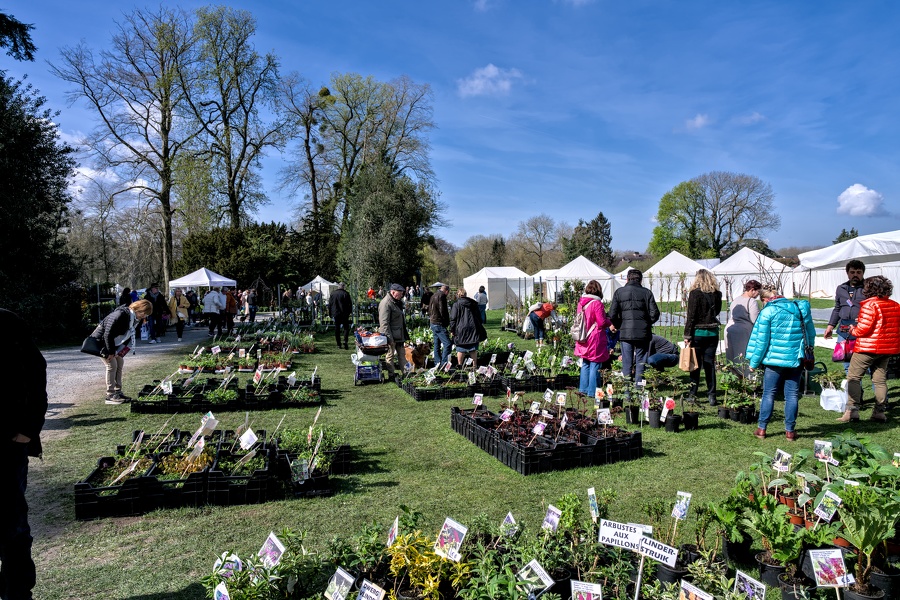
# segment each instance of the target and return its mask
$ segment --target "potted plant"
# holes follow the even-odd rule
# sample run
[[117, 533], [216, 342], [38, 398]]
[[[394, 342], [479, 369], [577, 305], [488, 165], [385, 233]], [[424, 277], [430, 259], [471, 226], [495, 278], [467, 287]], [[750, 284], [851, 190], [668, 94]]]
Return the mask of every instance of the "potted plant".
[[900, 504], [888, 498], [884, 498], [878, 503], [868, 502], [846, 507], [842, 505], [838, 510], [843, 527], [841, 535], [856, 549], [857, 556], [854, 568], [855, 583], [844, 593], [846, 598], [884, 597], [884, 592], [870, 585], [870, 579], [874, 564], [875, 554], [884, 542], [894, 535], [896, 522], [900, 514]]
[[788, 507], [777, 502], [774, 496], [766, 494], [755, 498], [749, 509], [744, 512], [743, 525], [760, 536], [763, 552], [758, 553], [755, 558], [760, 568], [761, 580], [769, 586], [779, 586], [778, 575], [786, 572], [792, 575], [796, 570], [802, 548], [803, 540], [801, 536], [787, 518]]

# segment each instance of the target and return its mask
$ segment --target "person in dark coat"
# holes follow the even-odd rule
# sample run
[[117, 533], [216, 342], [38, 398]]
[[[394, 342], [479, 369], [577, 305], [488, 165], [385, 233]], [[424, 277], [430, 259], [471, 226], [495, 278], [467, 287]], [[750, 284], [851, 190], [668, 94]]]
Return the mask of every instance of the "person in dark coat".
[[458, 366], [463, 367], [466, 356], [472, 357], [473, 365], [477, 360], [478, 345], [488, 337], [482, 322], [477, 302], [467, 296], [466, 289], [460, 288], [457, 292], [457, 300], [450, 311], [450, 325], [449, 330], [457, 349]]
[[128, 305], [132, 303], [131, 294], [131, 290], [129, 287], [125, 287], [122, 292], [119, 298], [118, 302], [118, 306]]
[[448, 284], [438, 283], [433, 286], [438, 288], [430, 300], [429, 307], [430, 328], [433, 333], [434, 341], [434, 360], [436, 367], [448, 362], [451, 349], [451, 343], [449, 333], [447, 328], [450, 323], [447, 295], [450, 289]]
[[335, 329], [335, 336], [337, 347], [341, 349], [341, 331], [343, 328], [343, 349], [349, 349], [348, 342], [350, 330], [350, 322], [352, 317], [353, 307], [351, 296], [345, 289], [345, 284], [339, 283], [336, 290], [331, 293], [328, 302], [329, 313], [334, 321]]
[[149, 343], [154, 344], [159, 342], [158, 337], [164, 335], [167, 324], [163, 317], [170, 314], [168, 303], [165, 297], [159, 290], [158, 284], [153, 283], [145, 294], [143, 299], [150, 301], [153, 308], [152, 313], [148, 319], [148, 325], [150, 338]]
[[614, 291], [609, 313], [612, 324], [610, 330], [614, 333], [618, 332], [622, 353], [622, 363], [624, 376], [630, 378], [633, 367], [635, 383], [642, 381], [652, 335], [652, 326], [661, 316], [652, 291], [641, 286], [642, 272], [636, 269], [628, 270], [626, 285]]
[[425, 288], [421, 296], [421, 309], [423, 316], [429, 316], [429, 305], [431, 300], [433, 296], [433, 291], [429, 288]]
[[691, 285], [687, 305], [684, 332], [684, 344], [694, 348], [697, 356], [698, 368], [690, 372], [690, 395], [696, 396], [700, 378], [700, 365], [702, 365], [705, 375], [709, 406], [717, 405], [716, 388], [715, 359], [719, 340], [719, 316], [722, 306], [722, 294], [713, 273], [705, 269], [700, 269]]
[[46, 361], [32, 339], [25, 322], [14, 313], [0, 308], [0, 327], [4, 333], [4, 343], [0, 345], [0, 361], [15, 375], [8, 378], [3, 425], [3, 453], [0, 471], [0, 493], [5, 507], [0, 513], [0, 598], [32, 598], [31, 592], [36, 582], [36, 571], [31, 552], [33, 539], [28, 521], [28, 507], [25, 495], [27, 483], [29, 457], [40, 457], [42, 452], [39, 436], [44, 423], [48, 402], [46, 388]]
[[153, 308], [149, 300], [140, 300], [130, 305], [119, 307], [102, 320], [90, 336], [100, 341], [102, 348], [100, 357], [104, 362], [106, 369], [106, 404], [116, 405], [132, 399], [122, 393], [122, 380], [124, 364], [124, 354], [118, 354], [119, 345], [127, 343], [131, 349], [135, 344], [135, 332], [140, 325], [144, 318], [148, 318]]

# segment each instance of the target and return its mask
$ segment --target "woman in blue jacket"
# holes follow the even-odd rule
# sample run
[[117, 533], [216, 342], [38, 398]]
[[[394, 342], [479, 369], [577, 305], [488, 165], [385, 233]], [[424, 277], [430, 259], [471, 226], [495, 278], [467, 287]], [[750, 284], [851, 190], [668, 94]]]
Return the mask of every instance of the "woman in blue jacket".
[[799, 381], [802, 374], [801, 360], [807, 347], [814, 344], [815, 332], [810, 313], [809, 303], [805, 300], [793, 301], [785, 298], [779, 294], [775, 286], [764, 284], [760, 293], [764, 306], [754, 325], [747, 348], [746, 358], [752, 370], [764, 366], [763, 391], [757, 429], [753, 435], [761, 439], [765, 438], [767, 425], [772, 413], [776, 391], [783, 385], [785, 402], [784, 410], [785, 434], [790, 442], [796, 439], [795, 425], [798, 408]]

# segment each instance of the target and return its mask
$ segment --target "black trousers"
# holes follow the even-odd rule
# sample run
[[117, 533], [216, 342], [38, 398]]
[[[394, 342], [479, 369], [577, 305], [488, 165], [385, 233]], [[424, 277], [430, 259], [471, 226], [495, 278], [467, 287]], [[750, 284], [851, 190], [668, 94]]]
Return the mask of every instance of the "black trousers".
[[[695, 336], [691, 345], [695, 348], [698, 362], [704, 370], [708, 397], [714, 398], [716, 394], [715, 355], [719, 340], [718, 336]], [[691, 393], [696, 395], [699, 386], [700, 378], [700, 367], [690, 373], [691, 389]]]
[[12, 599], [32, 598], [31, 593], [36, 581], [35, 565], [31, 556], [32, 538], [27, 517], [28, 508], [25, 496], [28, 466], [27, 445], [9, 440], [2, 440], [3, 454], [0, 460], [0, 496], [7, 508], [0, 511], [0, 581], [0, 597]]
[[350, 317], [344, 318], [335, 318], [334, 322], [335, 328], [335, 335], [336, 343], [340, 348], [341, 342], [341, 331], [343, 328], [343, 342], [344, 346], [348, 346], [348, 342], [350, 330]]

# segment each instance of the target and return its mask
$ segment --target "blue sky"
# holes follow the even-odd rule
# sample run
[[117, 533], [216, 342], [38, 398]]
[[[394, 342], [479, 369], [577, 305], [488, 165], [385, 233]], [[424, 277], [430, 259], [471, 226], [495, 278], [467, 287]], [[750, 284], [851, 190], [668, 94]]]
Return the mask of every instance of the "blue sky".
[[[500, 0], [346, 0], [335, 2], [269, 0], [228, 4], [252, 11], [258, 22], [257, 49], [276, 53], [283, 72], [297, 71], [312, 82], [325, 84], [333, 72], [356, 72], [386, 81], [404, 74], [433, 88], [436, 129], [431, 135], [432, 161], [450, 225], [436, 233], [458, 245], [474, 234], [512, 234], [518, 221], [543, 212], [573, 225], [602, 211], [612, 224], [613, 248], [643, 250], [648, 245], [660, 196], [680, 182], [715, 169], [752, 174], [771, 184], [783, 226], [767, 236], [771, 247], [826, 245], [844, 228], [866, 233], [900, 229], [900, 37], [900, 7], [890, 0], [855, 2], [716, 1]], [[63, 134], [76, 136], [93, 128], [92, 115], [79, 105], [68, 107], [65, 84], [51, 76], [47, 62], [58, 61], [59, 48], [85, 40], [93, 49], [107, 45], [116, 20], [131, 7], [125, 2], [39, 0], [4, 8], [21, 20], [33, 24], [39, 59], [31, 64], [0, 60], [13, 76], [23, 73], [62, 113], [58, 119]], [[263, 178], [272, 203], [259, 212], [258, 219], [289, 221], [294, 200], [275, 190], [280, 157], [268, 157]], [[188, 10], [208, 3], [180, 2]]]

